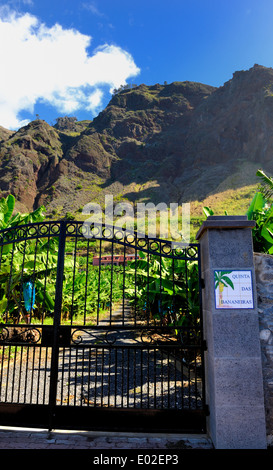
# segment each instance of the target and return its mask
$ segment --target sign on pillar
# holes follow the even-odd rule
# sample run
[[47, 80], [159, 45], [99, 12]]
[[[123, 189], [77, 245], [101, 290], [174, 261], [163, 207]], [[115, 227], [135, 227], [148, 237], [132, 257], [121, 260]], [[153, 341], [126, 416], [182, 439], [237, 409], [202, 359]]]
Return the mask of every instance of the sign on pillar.
[[254, 309], [252, 272], [249, 270], [234, 270], [230, 271], [218, 270], [214, 270], [215, 307], [217, 309]]

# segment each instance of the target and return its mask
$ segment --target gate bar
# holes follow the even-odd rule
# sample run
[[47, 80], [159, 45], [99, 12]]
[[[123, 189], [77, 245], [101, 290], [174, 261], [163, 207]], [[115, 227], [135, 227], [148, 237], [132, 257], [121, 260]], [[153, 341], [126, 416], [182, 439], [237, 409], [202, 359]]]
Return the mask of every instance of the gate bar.
[[61, 318], [62, 298], [63, 282], [64, 266], [65, 254], [66, 232], [66, 221], [61, 221], [60, 224], [58, 258], [56, 282], [53, 328], [53, 340], [51, 364], [50, 384], [49, 393], [49, 431], [52, 430], [54, 415], [54, 409], [56, 404], [57, 388], [58, 371], [59, 349], [59, 344], [60, 324]]

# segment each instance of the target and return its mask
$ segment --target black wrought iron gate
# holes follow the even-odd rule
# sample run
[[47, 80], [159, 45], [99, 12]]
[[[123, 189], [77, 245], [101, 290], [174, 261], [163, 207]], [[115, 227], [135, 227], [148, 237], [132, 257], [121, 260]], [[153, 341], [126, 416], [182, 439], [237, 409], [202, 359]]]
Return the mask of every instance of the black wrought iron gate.
[[81, 222], [62, 221], [31, 224], [0, 231], [0, 425], [28, 426], [32, 427], [121, 431], [192, 432], [204, 432], [206, 411], [204, 384], [201, 289], [199, 248], [197, 244], [173, 247], [171, 242], [157, 239], [139, 238], [136, 233], [105, 226], [86, 226]]

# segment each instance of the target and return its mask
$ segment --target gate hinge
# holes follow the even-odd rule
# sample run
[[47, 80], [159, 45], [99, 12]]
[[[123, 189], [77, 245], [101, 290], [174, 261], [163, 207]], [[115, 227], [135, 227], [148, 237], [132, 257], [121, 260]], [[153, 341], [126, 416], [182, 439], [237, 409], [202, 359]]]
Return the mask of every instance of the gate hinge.
[[202, 347], [203, 351], [207, 351], [208, 347], [207, 349], [207, 344], [206, 340], [202, 340]]
[[201, 288], [204, 289], [205, 287], [205, 282], [203, 278], [200, 279]]
[[210, 415], [210, 412], [209, 407], [206, 403], [204, 409], [205, 412], [205, 415], [208, 416]]

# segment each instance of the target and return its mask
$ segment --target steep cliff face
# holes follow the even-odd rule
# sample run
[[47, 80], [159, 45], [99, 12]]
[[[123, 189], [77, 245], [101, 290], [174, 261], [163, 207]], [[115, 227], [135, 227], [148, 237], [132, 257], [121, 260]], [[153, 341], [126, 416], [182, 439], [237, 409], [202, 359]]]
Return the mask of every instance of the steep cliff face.
[[116, 201], [124, 199], [160, 202], [185, 202], [204, 199], [225, 189], [238, 189], [256, 182], [256, 170], [260, 167], [273, 173], [273, 70], [256, 65], [249, 70], [234, 73], [233, 78], [219, 88], [192, 82], [175, 82], [168, 85], [140, 86], [115, 94], [105, 109], [92, 121], [78, 121], [73, 118], [59, 118], [54, 128], [41, 120], [37, 120], [13, 133], [0, 127], [0, 189], [2, 194], [14, 193], [22, 207], [29, 210], [43, 203], [54, 216], [61, 216], [68, 212], [74, 213], [89, 201], [104, 202], [104, 194], [113, 194]]
[[257, 66], [246, 72], [238, 72], [234, 74], [233, 78], [222, 87], [216, 90], [193, 114], [187, 138], [187, 153], [198, 159], [199, 163], [206, 162], [210, 165], [232, 159], [248, 159], [255, 162], [268, 163], [272, 160], [273, 90], [273, 70]]
[[52, 176], [60, 158], [62, 157], [62, 146], [58, 134], [53, 128], [43, 121], [35, 121], [11, 134], [11, 135], [0, 143], [0, 157], [1, 161], [0, 172], [0, 185], [2, 193], [13, 193], [26, 208], [30, 209], [35, 205], [35, 201], [38, 193], [42, 191], [51, 184]]

